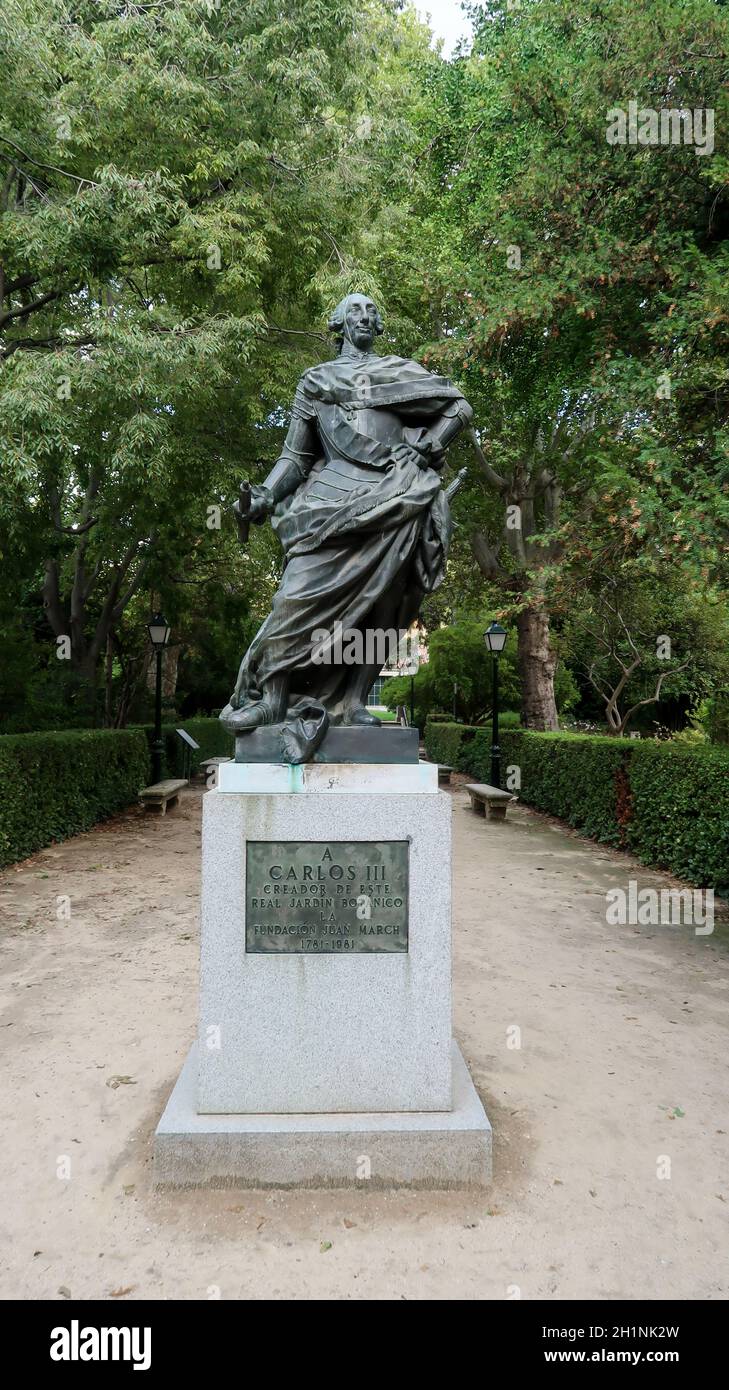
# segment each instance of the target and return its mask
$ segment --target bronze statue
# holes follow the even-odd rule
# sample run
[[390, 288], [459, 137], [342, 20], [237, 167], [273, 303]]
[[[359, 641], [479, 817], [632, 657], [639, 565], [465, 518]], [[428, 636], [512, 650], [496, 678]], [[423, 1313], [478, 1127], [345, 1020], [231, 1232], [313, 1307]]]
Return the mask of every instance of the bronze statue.
[[372, 352], [374, 338], [384, 330], [377, 307], [367, 295], [350, 294], [337, 306], [328, 324], [340, 345], [336, 358], [305, 371], [296, 389], [291, 421], [282, 453], [263, 485], [244, 483], [235, 509], [243, 541], [250, 523], [270, 518], [285, 552], [285, 569], [270, 612], [243, 659], [230, 703], [220, 716], [227, 729], [239, 736], [262, 726], [280, 725], [287, 762], [305, 762], [322, 740], [328, 724], [379, 725], [365, 704], [383, 661], [352, 665], [329, 659], [315, 633], [321, 631], [407, 630], [417, 616], [422, 598], [442, 581], [451, 531], [450, 509], [440, 476], [446, 446], [472, 417], [471, 407], [451, 381], [431, 373], [416, 362]]

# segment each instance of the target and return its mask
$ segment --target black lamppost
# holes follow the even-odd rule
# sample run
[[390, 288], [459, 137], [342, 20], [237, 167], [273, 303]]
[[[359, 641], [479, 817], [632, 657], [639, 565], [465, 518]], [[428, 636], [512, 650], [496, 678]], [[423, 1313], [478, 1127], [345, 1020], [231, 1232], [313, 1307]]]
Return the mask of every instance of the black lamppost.
[[411, 658], [397, 663], [403, 674], [410, 677], [410, 727], [413, 727], [415, 722], [414, 715], [414, 678], [418, 668], [418, 661]]
[[484, 638], [488, 648], [492, 652], [493, 690], [492, 732], [491, 757], [491, 783], [495, 788], [500, 788], [500, 757], [498, 721], [499, 710], [498, 705], [499, 692], [498, 687], [498, 658], [504, 647], [507, 635], [506, 630], [497, 622], [492, 622], [484, 634]]
[[415, 708], [414, 679], [419, 669], [420, 661], [419, 651], [411, 654], [397, 660], [397, 669], [402, 675], [410, 677], [410, 727], [413, 727], [415, 723]]
[[154, 738], [152, 746], [152, 780], [155, 784], [161, 780], [163, 751], [161, 712], [162, 706], [162, 654], [168, 642], [171, 630], [162, 614], [158, 611], [146, 625], [156, 658], [155, 721]]

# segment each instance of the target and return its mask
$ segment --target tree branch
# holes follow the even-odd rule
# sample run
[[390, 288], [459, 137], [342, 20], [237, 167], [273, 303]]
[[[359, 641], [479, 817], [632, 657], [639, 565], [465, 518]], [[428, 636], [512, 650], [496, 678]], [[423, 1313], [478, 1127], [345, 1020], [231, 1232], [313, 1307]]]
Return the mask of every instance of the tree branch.
[[481, 571], [485, 578], [493, 580], [505, 577], [505, 572], [500, 564], [496, 553], [483, 533], [475, 532], [470, 537], [472, 551]]
[[[114, 623], [118, 622], [131, 598], [138, 589], [148, 565], [150, 557], [150, 553], [148, 549], [147, 552], [142, 556], [140, 565], [135, 575], [124, 594], [120, 598], [114, 608], [112, 615]], [[150, 536], [148, 545], [152, 544], [155, 536]]]
[[658, 677], [654, 694], [639, 701], [630, 708], [625, 715], [622, 722], [621, 728], [625, 728], [632, 714], [641, 706], [657, 702], [660, 697], [660, 692], [664, 681], [669, 677], [677, 674], [689, 665], [689, 658], [681, 664], [667, 671], [662, 672]]
[[284, 335], [303, 336], [315, 339], [324, 343], [329, 344], [330, 341], [326, 335], [315, 331], [284, 329], [272, 323], [267, 323], [266, 327], [269, 332], [273, 332]]
[[492, 466], [488, 461], [478, 439], [475, 428], [468, 426], [466, 430], [466, 435], [470, 441], [480, 467], [490, 484], [501, 493], [505, 492], [508, 486], [507, 482]]
[[42, 587], [43, 600], [49, 624], [55, 636], [67, 635], [67, 619], [60, 598], [59, 572], [57, 560], [50, 559], [46, 562]]
[[59, 347], [63, 349], [72, 349], [96, 346], [97, 342], [96, 338], [88, 337], [77, 339], [67, 339], [57, 335], [52, 337], [40, 338], [26, 338], [6, 340], [5, 347], [0, 353], [0, 360], [6, 360], [18, 350], [23, 349], [55, 350]]
[[0, 140], [9, 145], [18, 153], [19, 153], [26, 162], [50, 172], [54, 172], [71, 179], [81, 185], [85, 185], [96, 187], [101, 186], [92, 180], [81, 177], [61, 168], [39, 161], [26, 153], [19, 145], [7, 136], [0, 134]]
[[18, 308], [6, 311], [0, 315], [0, 329], [2, 329], [7, 322], [19, 318], [24, 318], [43, 307], [48, 303], [61, 297], [64, 291], [58, 290], [48, 292], [29, 304]]

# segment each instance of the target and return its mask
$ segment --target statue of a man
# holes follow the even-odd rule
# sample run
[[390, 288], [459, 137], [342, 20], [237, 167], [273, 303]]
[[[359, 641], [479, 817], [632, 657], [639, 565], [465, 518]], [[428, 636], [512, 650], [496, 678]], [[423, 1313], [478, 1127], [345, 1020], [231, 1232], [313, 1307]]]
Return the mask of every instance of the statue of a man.
[[443, 576], [451, 529], [449, 506], [440, 479], [445, 447], [472, 417], [471, 407], [451, 381], [431, 373], [414, 361], [374, 353], [373, 342], [384, 329], [377, 307], [366, 294], [350, 294], [337, 306], [328, 324], [340, 347], [336, 358], [305, 371], [296, 389], [290, 426], [280, 457], [262, 486], [244, 484], [246, 519], [259, 522], [270, 516], [285, 552], [285, 569], [270, 612], [243, 659], [232, 699], [220, 718], [236, 736], [265, 725], [282, 725], [290, 762], [306, 761], [320, 741], [329, 723], [355, 725], [380, 723], [366, 708], [367, 695], [381, 668], [381, 659], [355, 665], [328, 659], [316, 631], [360, 633], [365, 653], [367, 630], [407, 630], [417, 616], [423, 596], [437, 587]]

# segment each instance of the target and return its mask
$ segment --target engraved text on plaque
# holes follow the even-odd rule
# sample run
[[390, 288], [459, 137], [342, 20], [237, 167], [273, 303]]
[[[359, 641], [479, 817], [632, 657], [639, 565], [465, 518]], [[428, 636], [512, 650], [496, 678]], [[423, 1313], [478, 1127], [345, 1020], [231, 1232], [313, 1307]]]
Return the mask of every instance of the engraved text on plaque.
[[408, 948], [408, 841], [316, 841], [312, 842], [250, 841], [246, 847], [246, 951], [254, 953], [337, 953], [406, 952]]

